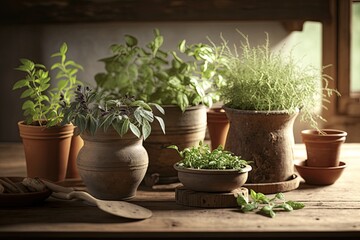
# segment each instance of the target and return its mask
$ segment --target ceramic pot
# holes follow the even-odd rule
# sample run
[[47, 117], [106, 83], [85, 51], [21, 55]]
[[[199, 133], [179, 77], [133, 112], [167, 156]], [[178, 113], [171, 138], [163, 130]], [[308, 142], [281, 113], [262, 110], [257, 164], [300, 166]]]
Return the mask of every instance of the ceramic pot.
[[339, 160], [341, 145], [345, 142], [347, 134], [345, 131], [333, 129], [322, 129], [323, 134], [319, 133], [319, 131], [310, 129], [301, 131], [302, 140], [305, 145], [307, 154], [307, 166], [314, 167], [334, 167], [339, 166]]
[[[202, 105], [187, 108], [183, 113], [178, 106], [172, 105], [162, 106], [166, 112], [163, 118], [166, 128], [166, 135], [161, 130], [159, 125], [155, 120], [152, 124], [152, 134], [144, 141], [144, 145], [149, 155], [149, 165], [147, 173], [149, 175], [157, 174], [162, 178], [177, 178], [177, 173], [173, 167], [176, 162], [180, 161], [180, 157], [177, 152], [172, 149], [166, 148], [171, 145], [176, 145], [181, 150], [188, 147], [194, 146], [198, 146], [200, 140], [204, 140], [206, 132], [206, 107]], [[154, 111], [155, 115], [161, 115], [155, 108]]]
[[18, 123], [20, 135], [23, 143], [25, 154], [27, 173], [27, 177], [38, 177], [47, 179], [55, 182], [64, 180], [66, 175], [69, 154], [71, 142], [74, 130], [74, 126], [70, 124], [59, 127], [51, 127], [27, 125], [22, 121]]
[[242, 171], [230, 169], [223, 170], [209, 169], [193, 169], [189, 168], [181, 167], [176, 164], [175, 163], [174, 167], [178, 172], [178, 176], [180, 181], [184, 186], [186, 188], [190, 190], [205, 192], [230, 192], [244, 185], [248, 177], [248, 172], [252, 169], [250, 165], [247, 165]]
[[67, 169], [66, 178], [80, 178], [80, 176], [78, 172], [76, 161], [78, 153], [82, 147], [84, 143], [80, 135], [73, 135], [72, 140], [71, 138], [71, 143], [69, 156]]
[[220, 145], [225, 146], [226, 139], [229, 128], [229, 121], [223, 108], [219, 107], [220, 108], [211, 108], [207, 110], [207, 127], [208, 129], [211, 142], [211, 146], [212, 150], [217, 148]]
[[84, 183], [89, 193], [95, 197], [100, 199], [111, 200], [125, 200], [133, 198], [136, 194], [137, 189], [144, 177], [148, 166], [148, 156], [146, 151], [142, 144], [142, 140], [131, 133], [127, 133], [121, 138], [113, 128], [109, 128], [107, 132], [98, 130], [94, 136], [86, 133], [80, 135], [84, 141], [84, 145], [79, 152], [77, 160], [77, 166], [80, 176]]
[[252, 161], [252, 170], [249, 174], [248, 183], [269, 183], [286, 181], [293, 178], [294, 171], [293, 160], [294, 159], [293, 152], [294, 143], [293, 128], [294, 121], [299, 113], [289, 114], [284, 111], [249, 111], [233, 109], [223, 106], [230, 121], [230, 127], [226, 142], [225, 149], [230, 151], [248, 161]]

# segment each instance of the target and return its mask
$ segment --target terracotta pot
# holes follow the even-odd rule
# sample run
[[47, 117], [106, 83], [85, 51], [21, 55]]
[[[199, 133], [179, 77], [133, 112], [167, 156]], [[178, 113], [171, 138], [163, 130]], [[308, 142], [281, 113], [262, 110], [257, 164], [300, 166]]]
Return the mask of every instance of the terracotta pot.
[[194, 169], [181, 167], [176, 164], [175, 163], [174, 167], [178, 172], [178, 176], [180, 181], [187, 189], [196, 191], [207, 192], [231, 192], [231, 191], [241, 187], [246, 181], [248, 177], [248, 172], [251, 171], [251, 166], [247, 165], [242, 171], [230, 169], [225, 170], [207, 169]]
[[314, 167], [334, 167], [339, 166], [339, 160], [341, 145], [345, 142], [347, 134], [345, 131], [338, 130], [334, 129], [322, 129], [321, 131], [325, 134], [321, 134], [316, 130], [305, 130], [301, 131], [302, 140], [305, 145], [307, 154], [307, 165]]
[[69, 154], [71, 141], [74, 130], [74, 126], [69, 124], [61, 127], [51, 127], [26, 125], [23, 121], [17, 123], [24, 147], [26, 161], [27, 173], [27, 177], [39, 177], [54, 181], [62, 181], [65, 179]]
[[212, 150], [217, 148], [220, 145], [225, 146], [226, 139], [229, 128], [229, 121], [227, 117], [224, 109], [219, 107], [220, 108], [212, 108], [208, 109], [207, 114], [207, 127], [208, 129], [211, 142], [211, 146]]
[[[152, 125], [152, 134], [144, 141], [144, 145], [149, 155], [149, 167], [147, 173], [148, 175], [157, 174], [161, 177], [168, 178], [177, 178], [177, 173], [173, 167], [174, 164], [180, 160], [178, 153], [172, 149], [166, 148], [171, 145], [177, 145], [181, 150], [188, 147], [194, 146], [198, 146], [200, 140], [204, 140], [206, 132], [206, 108], [202, 105], [187, 108], [185, 112], [182, 112], [178, 106], [173, 105], [163, 106], [165, 113], [163, 117], [166, 128], [166, 134], [164, 135], [160, 128], [158, 123], [154, 122]], [[154, 112], [159, 115], [161, 114], [154, 109]]]
[[270, 183], [286, 181], [293, 178], [294, 171], [293, 158], [294, 160], [293, 151], [294, 144], [293, 127], [294, 121], [299, 112], [290, 115], [284, 111], [250, 111], [240, 110], [224, 107], [227, 115], [230, 121], [230, 127], [226, 142], [225, 149], [230, 151], [246, 160], [254, 162], [250, 165], [254, 168], [249, 174], [248, 183]]
[[121, 138], [114, 129], [109, 128], [107, 132], [98, 130], [94, 136], [86, 133], [80, 135], [84, 141], [84, 145], [79, 152], [77, 160], [77, 167], [80, 175], [89, 193], [95, 197], [100, 199], [115, 200], [125, 200], [135, 197], [137, 189], [144, 177], [148, 166], [148, 156], [146, 151], [142, 144], [142, 139], [138, 139], [134, 134], [128, 133]]
[[84, 142], [80, 136], [81, 135], [73, 135], [72, 140], [71, 138], [71, 143], [69, 156], [67, 169], [66, 178], [80, 178], [80, 176], [78, 172], [76, 161], [78, 154], [81, 148], [83, 147], [84, 143]]

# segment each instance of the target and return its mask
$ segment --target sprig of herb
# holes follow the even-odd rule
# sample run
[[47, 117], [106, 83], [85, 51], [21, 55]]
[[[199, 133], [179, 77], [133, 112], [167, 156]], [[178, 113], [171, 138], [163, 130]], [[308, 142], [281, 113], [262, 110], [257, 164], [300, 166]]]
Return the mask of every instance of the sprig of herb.
[[262, 193], [258, 192], [258, 193], [251, 189], [250, 190], [250, 196], [253, 201], [248, 201], [244, 196], [240, 194], [236, 196], [237, 200], [237, 203], [243, 213], [258, 210], [256, 212], [272, 218], [276, 217], [276, 211], [287, 211], [287, 212], [304, 208], [306, 206], [302, 203], [293, 201], [286, 201], [283, 193], [277, 193], [273, 198], [269, 198]]
[[211, 151], [209, 145], [204, 143], [200, 140], [199, 146], [193, 146], [180, 151], [177, 146], [174, 145], [168, 146], [168, 148], [175, 149], [179, 154], [182, 159], [177, 165], [188, 168], [201, 169], [235, 169], [241, 171], [249, 163], [245, 160], [244, 160], [228, 151], [225, 151], [221, 145], [218, 148]]
[[24, 111], [25, 123], [29, 125], [45, 125], [48, 127], [59, 125], [63, 118], [63, 114], [60, 108], [60, 98], [68, 104], [74, 95], [72, 94], [77, 84], [81, 84], [76, 75], [78, 71], [83, 69], [82, 66], [76, 63], [72, 60], [67, 60], [67, 56], [66, 56], [68, 48], [66, 43], [63, 43], [60, 47], [59, 51], [51, 55], [51, 57], [59, 57], [59, 61], [52, 65], [51, 70], [57, 70], [57, 74], [55, 78], [59, 80], [55, 88], [49, 89], [51, 80], [49, 73], [44, 65], [35, 63], [28, 59], [20, 59], [21, 65], [15, 69], [27, 73], [25, 78], [18, 81], [13, 85], [13, 90], [23, 88], [25, 89], [19, 98], [29, 98], [23, 103], [22, 108]]
[[116, 99], [110, 99], [102, 94], [103, 92], [94, 91], [88, 87], [83, 88], [80, 84], [75, 91], [76, 98], [69, 105], [64, 100], [62, 104], [64, 115], [63, 125], [64, 124], [71, 122], [78, 127], [80, 133], [87, 131], [93, 136], [100, 127], [106, 132], [109, 127], [113, 127], [121, 137], [130, 130], [135, 135], [139, 138], [142, 137], [145, 139], [151, 134], [151, 127], [150, 123], [156, 119], [159, 123], [162, 130], [165, 134], [165, 124], [162, 118], [153, 114], [151, 106], [156, 107], [163, 115], [165, 113], [162, 107], [157, 104], [151, 103], [146, 103], [141, 100], [136, 100], [132, 97], [128, 96], [124, 96]]

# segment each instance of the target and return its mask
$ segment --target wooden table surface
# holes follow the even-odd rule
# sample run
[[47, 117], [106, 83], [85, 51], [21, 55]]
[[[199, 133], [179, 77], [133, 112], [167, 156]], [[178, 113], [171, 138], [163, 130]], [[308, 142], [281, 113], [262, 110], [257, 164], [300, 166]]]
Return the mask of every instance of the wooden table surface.
[[[19, 238], [59, 238], [97, 238], [101, 239], [110, 238], [183, 238], [188, 237], [205, 238], [216, 237], [221, 239], [255, 237], [259, 238], [300, 237], [331, 237], [360, 239], [360, 144], [344, 144], [341, 151], [341, 160], [348, 164], [343, 174], [335, 184], [327, 186], [315, 186], [307, 185], [302, 181], [298, 189], [284, 193], [287, 200], [301, 201], [306, 205], [304, 209], [288, 212], [277, 213], [276, 217], [271, 219], [254, 213], [241, 213], [237, 208], [224, 208], [214, 209], [187, 207], [176, 204], [174, 190], [155, 190], [141, 185], [136, 197], [132, 202], [153, 210], [153, 216], [145, 220], [130, 220], [110, 215], [80, 201], [61, 201], [50, 197], [42, 205], [20, 208], [0, 208], [0, 239]], [[0, 143], [0, 176], [26, 176], [24, 155], [22, 145], [18, 143]], [[306, 154], [304, 145], [298, 143], [295, 147], [295, 159], [303, 159]]]

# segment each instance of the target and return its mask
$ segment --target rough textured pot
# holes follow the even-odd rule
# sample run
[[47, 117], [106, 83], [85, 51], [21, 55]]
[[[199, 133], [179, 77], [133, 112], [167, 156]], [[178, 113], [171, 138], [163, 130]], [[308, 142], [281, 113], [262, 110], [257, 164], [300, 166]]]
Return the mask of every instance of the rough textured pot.
[[311, 129], [301, 131], [302, 140], [305, 145], [307, 154], [307, 165], [314, 167], [334, 167], [339, 166], [339, 160], [341, 145], [345, 142], [347, 134], [345, 131], [333, 129], [324, 129], [320, 130], [325, 134], [321, 134], [316, 130]]
[[248, 111], [229, 108], [224, 106], [227, 115], [230, 121], [230, 127], [227, 138], [225, 148], [230, 151], [248, 161], [254, 161], [251, 165], [253, 169], [249, 174], [248, 183], [270, 183], [286, 181], [293, 178], [294, 171], [293, 158], [294, 160], [293, 151], [294, 144], [293, 127], [294, 121], [298, 114], [298, 112], [290, 115], [284, 111]]
[[211, 147], [212, 149], [216, 149], [219, 145], [225, 146], [226, 139], [229, 128], [229, 121], [223, 108], [217, 107], [219, 108], [211, 108], [207, 110], [207, 127], [208, 129], [211, 142]]
[[148, 156], [146, 151], [142, 144], [142, 139], [138, 139], [134, 134], [128, 133], [121, 138], [114, 129], [109, 128], [107, 132], [98, 130], [94, 136], [86, 133], [80, 135], [84, 141], [84, 145], [79, 152], [77, 160], [77, 167], [81, 178], [90, 194], [100, 199], [115, 200], [126, 200], [134, 197], [137, 189], [144, 177], [148, 166]]
[[51, 127], [26, 125], [21, 120], [18, 124], [20, 134], [23, 143], [25, 154], [27, 173], [28, 177], [39, 177], [54, 181], [62, 181], [65, 179], [70, 148], [71, 140], [74, 130], [74, 126], [69, 124], [61, 127]]
[[80, 135], [73, 135], [72, 140], [71, 138], [71, 143], [69, 156], [67, 169], [66, 178], [80, 178], [80, 176], [78, 172], [76, 161], [78, 153], [82, 147], [84, 143]]
[[196, 191], [207, 192], [230, 192], [235, 189], [240, 188], [246, 181], [248, 177], [248, 172], [251, 171], [251, 166], [249, 165], [242, 169], [242, 171], [230, 169], [225, 170], [207, 169], [194, 169], [182, 167], [175, 164], [174, 167], [178, 172], [178, 176], [180, 181], [187, 189]]
[[346, 163], [342, 162], [339, 163], [339, 166], [331, 167], [312, 167], [307, 165], [308, 160], [303, 160], [299, 161], [296, 161], [294, 165], [302, 178], [304, 179], [307, 184], [318, 185], [330, 185], [334, 183], [339, 179], [343, 172], [346, 166]]
[[[206, 110], [205, 106], [201, 105], [187, 108], [185, 112], [182, 112], [179, 106], [171, 105], [163, 106], [165, 113], [163, 117], [166, 128], [166, 134], [164, 135], [157, 122], [152, 125], [152, 134], [144, 141], [144, 145], [149, 155], [149, 165], [147, 173], [148, 175], [157, 174], [161, 177], [168, 178], [177, 178], [177, 173], [173, 167], [174, 164], [180, 160], [178, 153], [172, 149], [166, 148], [170, 145], [177, 145], [181, 150], [188, 147], [194, 146], [198, 146], [200, 140], [204, 140], [206, 132]], [[157, 115], [161, 115], [158, 111], [154, 109]]]

